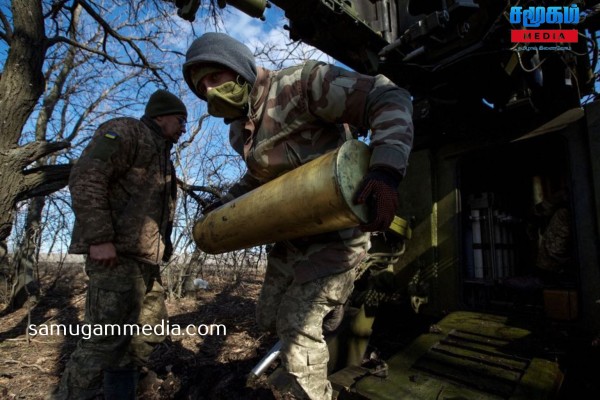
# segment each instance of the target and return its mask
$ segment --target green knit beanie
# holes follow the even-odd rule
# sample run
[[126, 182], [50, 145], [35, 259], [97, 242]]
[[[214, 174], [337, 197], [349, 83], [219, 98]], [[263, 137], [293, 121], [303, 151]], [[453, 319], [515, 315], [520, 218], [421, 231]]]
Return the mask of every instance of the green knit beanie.
[[165, 90], [160, 89], [153, 93], [150, 97], [145, 109], [145, 115], [148, 117], [155, 117], [163, 115], [185, 115], [187, 118], [187, 109], [183, 102], [175, 95]]

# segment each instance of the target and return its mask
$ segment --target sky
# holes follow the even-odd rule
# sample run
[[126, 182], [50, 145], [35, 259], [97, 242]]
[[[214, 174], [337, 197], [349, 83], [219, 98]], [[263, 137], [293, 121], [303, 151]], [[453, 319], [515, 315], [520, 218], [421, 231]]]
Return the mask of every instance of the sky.
[[[264, 10], [265, 21], [251, 17], [232, 6], [228, 5], [223, 10], [223, 24], [218, 27], [210, 27], [205, 30], [205, 25], [197, 19], [194, 23], [190, 23], [178, 17], [177, 22], [181, 30], [176, 35], [165, 39], [165, 44], [184, 53], [193, 40], [207, 31], [217, 31], [226, 33], [245, 44], [253, 51], [260, 47], [265, 43], [279, 44], [282, 49], [290, 40], [288, 34], [282, 27], [288, 23], [282, 10], [274, 5]], [[318, 50], [314, 58], [333, 62], [334, 60]], [[272, 67], [267, 61], [258, 59], [257, 61], [267, 68]], [[313, 48], [307, 45], [302, 45], [300, 51]]]
[[[216, 27], [206, 23], [202, 16], [202, 9], [198, 14], [196, 21], [191, 23], [177, 16], [176, 7], [171, 3], [162, 4], [171, 15], [172, 23], [178, 27], [174, 32], [163, 36], [161, 46], [167, 49], [175, 50], [184, 55], [192, 41], [207, 31], [218, 31], [225, 32], [244, 43], [252, 50], [259, 48], [265, 43], [280, 44], [276, 47], [284, 48], [286, 43], [290, 42], [287, 31], [282, 26], [288, 22], [284, 15], [283, 11], [274, 5], [266, 9], [264, 21], [249, 16], [231, 6], [227, 6], [222, 13], [223, 23]], [[170, 82], [167, 88], [180, 96], [184, 100], [191, 112], [190, 124], [206, 111], [204, 102], [195, 97], [183, 82], [181, 74], [182, 56], [164, 59], [165, 66], [173, 71], [173, 76], [181, 80], [176, 82]], [[211, 118], [203, 124], [203, 130], [208, 134], [200, 135], [195, 139], [201, 144], [208, 140], [220, 140], [227, 144], [227, 128], [220, 119]], [[143, 112], [143, 104], [151, 92], [160, 87], [150, 85], [142, 90], [132, 90], [124, 95], [136, 97], [140, 103], [136, 106], [123, 112], [133, 116], [141, 116]], [[0, 39], [0, 71], [6, 58], [7, 50], [6, 43]], [[10, 2], [6, 0], [0, 0], [0, 8], [4, 14], [10, 17]], [[318, 51], [311, 57], [331, 62], [336, 62]], [[268, 68], [273, 67], [268, 61], [260, 59], [256, 63]], [[98, 78], [97, 90], [101, 90], [107, 85], [107, 81], [102, 81]], [[240, 173], [239, 169], [233, 168], [231, 172], [231, 179]], [[88, 129], [93, 130], [100, 121], [93, 121]], [[304, 45], [298, 48], [299, 52], [303, 52], [311, 46]], [[115, 5], [120, 1], [106, 0], [106, 4]], [[206, 182], [196, 182], [190, 181], [189, 184], [203, 184]], [[114, 114], [108, 104], [109, 112], [108, 117]], [[44, 4], [49, 5], [51, 0], [44, 0]], [[29, 123], [35, 122], [35, 114]], [[117, 13], [121, 10], [117, 9], [112, 11]]]
[[[191, 23], [177, 16], [175, 5], [168, 3], [164, 7], [171, 13], [172, 22], [178, 26], [174, 34], [164, 34], [161, 45], [166, 49], [175, 50], [184, 55], [192, 41], [207, 31], [218, 31], [227, 33], [244, 43], [253, 51], [266, 43], [274, 44], [279, 48], [285, 48], [285, 44], [290, 42], [287, 31], [282, 26], [288, 22], [282, 10], [273, 5], [265, 10], [265, 21], [253, 18], [230, 6], [222, 10], [223, 22], [218, 26], [208, 24], [202, 18], [200, 9], [195, 22]], [[182, 81], [177, 83], [169, 82], [167, 89], [177, 94], [184, 100], [190, 111], [191, 124], [206, 112], [205, 103], [196, 98]], [[219, 119], [209, 118], [203, 125], [203, 133], [197, 136], [195, 145], [202, 145], [203, 141], [216, 140], [224, 141], [224, 147], [228, 146], [228, 127]], [[141, 91], [132, 90], [129, 96], [138, 98], [141, 103], [123, 111], [123, 114], [137, 117], [143, 114], [143, 100], [159, 86], [150, 86]], [[171, 69], [174, 77], [181, 77], [182, 57], [165, 59], [165, 67]], [[14, 227], [11, 241], [14, 246], [18, 239], [26, 209], [24, 203], [19, 205], [20, 222]], [[52, 250], [64, 252], [70, 235], [70, 227], [62, 227], [60, 235], [65, 238]], [[225, 175], [234, 181], [244, 170], [235, 167], [226, 167]], [[99, 76], [96, 87], [98, 92], [110, 84], [112, 76]], [[0, 39], [0, 70], [2, 69], [8, 50], [6, 43]], [[24, 132], [32, 132], [37, 114], [33, 113], [25, 128]], [[0, 9], [10, 18], [10, 4], [0, 0]], [[206, 184], [206, 181], [194, 181], [194, 171], [184, 171], [190, 175], [190, 184]], [[332, 60], [318, 50], [312, 57], [332, 62]], [[258, 59], [257, 64], [270, 68], [274, 68], [268, 61]], [[91, 134], [101, 120], [92, 121], [88, 129]], [[45, 233], [51, 237], [58, 233], [55, 228]], [[314, 50], [309, 45], [299, 46], [300, 53], [308, 48]], [[31, 140], [31, 136], [24, 134], [22, 144]], [[50, 247], [45, 242], [42, 246], [42, 253]], [[109, 112], [105, 119], [114, 116], [114, 112]], [[58, 208], [65, 205], [60, 203], [51, 207]], [[118, 8], [110, 12], [120, 13]], [[61, 190], [66, 193], [67, 189]]]

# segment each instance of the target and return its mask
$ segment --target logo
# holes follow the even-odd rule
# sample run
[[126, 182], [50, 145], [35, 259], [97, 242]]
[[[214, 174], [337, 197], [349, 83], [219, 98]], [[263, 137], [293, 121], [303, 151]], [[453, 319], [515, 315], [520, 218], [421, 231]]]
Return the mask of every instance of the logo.
[[[511, 24], [517, 24], [521, 25], [525, 28], [535, 28], [539, 27], [543, 24], [565, 25], [574, 25], [579, 23], [580, 17], [579, 9], [577, 5], [573, 5], [562, 7], [554, 6], [550, 7], [536, 6], [525, 9], [519, 6], [513, 6], [510, 11], [509, 20]], [[575, 29], [511, 29], [511, 41], [514, 43], [576, 43], [578, 40], [578, 31]]]

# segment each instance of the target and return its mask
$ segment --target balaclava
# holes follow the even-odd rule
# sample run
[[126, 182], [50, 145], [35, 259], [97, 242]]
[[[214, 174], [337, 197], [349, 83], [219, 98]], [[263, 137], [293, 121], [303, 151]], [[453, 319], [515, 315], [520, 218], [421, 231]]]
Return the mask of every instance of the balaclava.
[[197, 92], [191, 76], [191, 67], [195, 65], [216, 64], [224, 66], [232, 70], [240, 76], [244, 81], [248, 83], [251, 89], [256, 80], [257, 73], [254, 56], [248, 47], [235, 39], [223, 33], [209, 32], [203, 35], [194, 41], [189, 48], [186, 54], [186, 61], [183, 66], [183, 73], [185, 81], [193, 92], [202, 99], [206, 101], [206, 98]]

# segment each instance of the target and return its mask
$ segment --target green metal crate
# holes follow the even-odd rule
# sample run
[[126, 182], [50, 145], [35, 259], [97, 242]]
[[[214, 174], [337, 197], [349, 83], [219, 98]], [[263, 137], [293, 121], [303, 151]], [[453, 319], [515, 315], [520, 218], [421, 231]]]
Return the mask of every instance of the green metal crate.
[[508, 399], [512, 400], [551, 399], [557, 396], [563, 376], [556, 362], [530, 356], [528, 345], [534, 339], [530, 331], [510, 325], [507, 317], [471, 312], [453, 312], [431, 328], [431, 332], [420, 336], [406, 349], [387, 360], [389, 370], [387, 378], [383, 378], [370, 374], [368, 369], [360, 367], [349, 367], [338, 372], [329, 377], [340, 399], [387, 399], [434, 400]]

